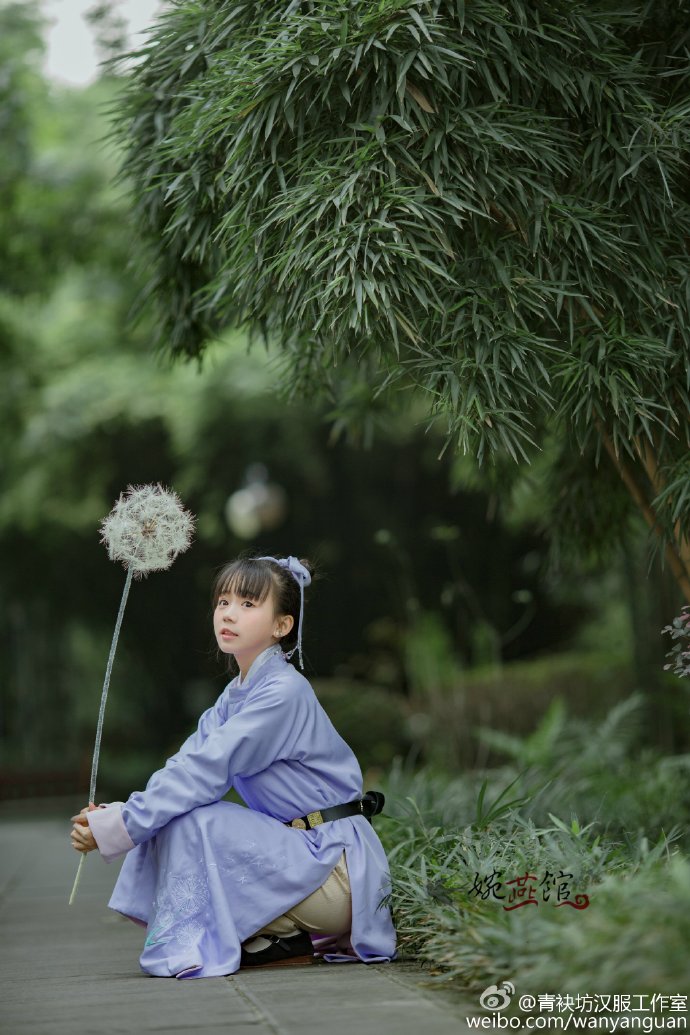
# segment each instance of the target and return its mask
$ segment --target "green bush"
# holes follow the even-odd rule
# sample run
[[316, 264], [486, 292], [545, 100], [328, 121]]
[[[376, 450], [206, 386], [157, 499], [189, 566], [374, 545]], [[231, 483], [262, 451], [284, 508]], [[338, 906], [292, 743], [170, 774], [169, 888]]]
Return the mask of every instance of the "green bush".
[[637, 697], [618, 705], [600, 725], [567, 718], [562, 707], [554, 707], [532, 736], [504, 744], [519, 764], [453, 778], [426, 769], [415, 773], [397, 763], [388, 777], [386, 814], [377, 825], [389, 855], [393, 877], [392, 905], [402, 954], [426, 963], [437, 976], [479, 992], [501, 974], [529, 993], [679, 993], [685, 986], [690, 955], [690, 863], [684, 853], [690, 821], [690, 802], [684, 773], [690, 763], [689, 757], [664, 758], [638, 750], [635, 733], [641, 700]]
[[[494, 764], [512, 756], [499, 736], [477, 740], [476, 729], [486, 726], [516, 736], [528, 736], [557, 700], [565, 701], [572, 716], [584, 720], [601, 719], [619, 702], [628, 698], [635, 688], [633, 671], [628, 658], [604, 650], [568, 652], [536, 659], [463, 669], [454, 654], [450, 639], [436, 614], [426, 613], [420, 616], [408, 639], [406, 665], [410, 688], [409, 706], [412, 736], [424, 762], [450, 769], [469, 769]], [[676, 716], [690, 742], [690, 724], [687, 706], [684, 713]]]

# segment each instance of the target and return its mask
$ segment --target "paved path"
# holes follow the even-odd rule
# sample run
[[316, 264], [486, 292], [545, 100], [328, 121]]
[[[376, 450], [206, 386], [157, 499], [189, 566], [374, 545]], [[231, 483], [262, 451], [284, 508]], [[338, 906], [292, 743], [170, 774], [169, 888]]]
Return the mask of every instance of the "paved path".
[[0, 1032], [4, 1035], [142, 1035], [147, 1032], [243, 1035], [305, 1035], [325, 1030], [360, 1035], [463, 1035], [466, 1031], [463, 1006], [425, 985], [424, 975], [413, 965], [397, 963], [373, 966], [328, 964], [245, 972], [224, 978], [182, 981], [146, 978], [138, 968], [138, 959], [144, 931], [105, 908], [118, 868], [105, 865], [95, 853], [87, 857], [77, 901], [71, 908], [67, 903], [78, 860], [69, 843], [69, 824], [57, 819], [0, 815]]

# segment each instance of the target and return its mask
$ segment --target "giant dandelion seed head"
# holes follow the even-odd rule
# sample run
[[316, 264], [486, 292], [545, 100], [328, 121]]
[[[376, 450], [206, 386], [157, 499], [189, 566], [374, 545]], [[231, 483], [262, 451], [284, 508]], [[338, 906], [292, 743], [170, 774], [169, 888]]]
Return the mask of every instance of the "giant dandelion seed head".
[[110, 559], [122, 562], [126, 568], [131, 568], [135, 577], [140, 578], [152, 571], [164, 570], [171, 566], [176, 557], [189, 547], [194, 529], [194, 516], [185, 509], [176, 493], [158, 485], [131, 486], [122, 494], [100, 527], [101, 541], [107, 546]]

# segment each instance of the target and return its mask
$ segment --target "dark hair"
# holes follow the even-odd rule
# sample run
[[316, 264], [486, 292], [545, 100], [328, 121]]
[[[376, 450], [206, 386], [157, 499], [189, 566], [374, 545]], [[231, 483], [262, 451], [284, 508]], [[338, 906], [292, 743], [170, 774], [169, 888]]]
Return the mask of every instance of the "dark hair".
[[[285, 568], [272, 561], [257, 557], [241, 557], [227, 564], [220, 570], [214, 582], [212, 593], [212, 605], [215, 609], [218, 599], [225, 593], [232, 592], [243, 598], [262, 603], [273, 589], [276, 615], [291, 615], [293, 619], [293, 627], [280, 641], [281, 646], [286, 652], [296, 647], [300, 608], [300, 586], [294, 576]], [[312, 567], [309, 561], [300, 558], [300, 562], [311, 572]]]

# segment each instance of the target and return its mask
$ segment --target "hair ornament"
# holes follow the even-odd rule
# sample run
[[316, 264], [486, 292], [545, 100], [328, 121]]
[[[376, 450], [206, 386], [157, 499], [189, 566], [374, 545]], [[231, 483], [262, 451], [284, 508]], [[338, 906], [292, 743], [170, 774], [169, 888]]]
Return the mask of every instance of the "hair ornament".
[[300, 668], [304, 669], [302, 653], [302, 635], [304, 604], [304, 588], [310, 585], [312, 580], [310, 571], [294, 555], [279, 559], [271, 556], [264, 556], [257, 559], [272, 562], [285, 569], [293, 576], [300, 586], [300, 609], [297, 634], [297, 646], [285, 654], [286, 658], [290, 658], [297, 650]]

